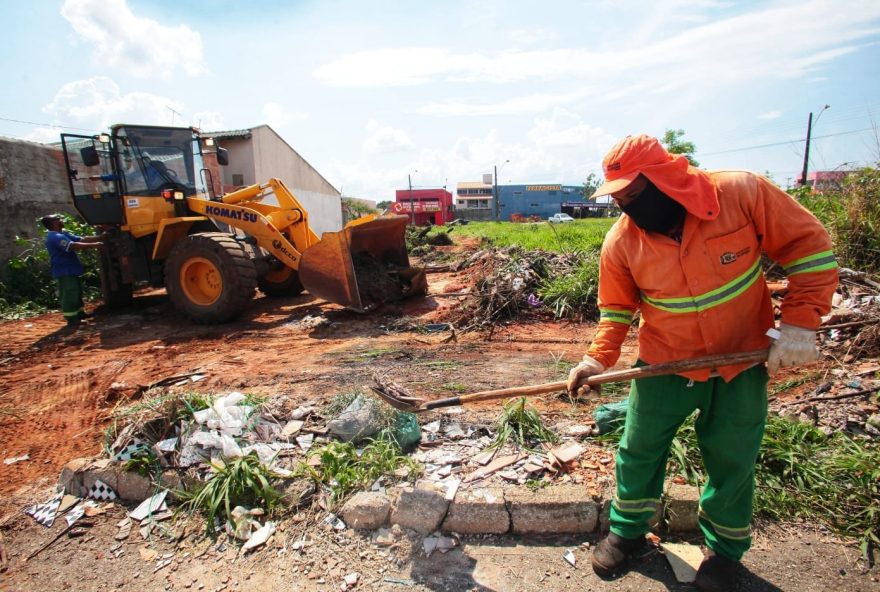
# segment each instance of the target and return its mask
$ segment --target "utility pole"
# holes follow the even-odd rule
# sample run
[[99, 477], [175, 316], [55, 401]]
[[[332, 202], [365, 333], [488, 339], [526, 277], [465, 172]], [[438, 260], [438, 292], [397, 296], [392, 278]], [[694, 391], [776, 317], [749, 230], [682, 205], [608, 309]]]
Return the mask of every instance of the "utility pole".
[[411, 175], [412, 174], [408, 173], [409, 197], [410, 206], [411, 222], [410, 222], [413, 226], [415, 225], [414, 216], [414, 207], [412, 191]]
[[498, 191], [498, 178], [497, 165], [494, 165], [494, 188], [493, 188], [495, 212], [495, 221], [499, 221], [500, 217], [500, 207]]
[[800, 186], [806, 186], [807, 182], [808, 164], [811, 136], [811, 131], [813, 118], [813, 114], [811, 111], [809, 114], [805, 148], [802, 172], [800, 182]]
[[[800, 182], [800, 186], [806, 186], [807, 184], [808, 165], [811, 137], [811, 133], [813, 121], [813, 113], [810, 112], [808, 120], [803, 166]], [[816, 123], [825, 110], [827, 110], [831, 106], [826, 104], [820, 111], [816, 118]]]

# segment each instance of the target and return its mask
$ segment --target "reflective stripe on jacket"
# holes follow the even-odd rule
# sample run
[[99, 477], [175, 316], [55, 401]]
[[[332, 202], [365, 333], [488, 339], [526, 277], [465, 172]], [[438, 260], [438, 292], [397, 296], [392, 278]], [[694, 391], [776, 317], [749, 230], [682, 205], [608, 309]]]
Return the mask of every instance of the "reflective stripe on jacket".
[[[831, 298], [837, 285], [837, 266], [826, 230], [811, 213], [764, 177], [743, 171], [718, 171], [709, 173], [718, 191], [720, 213], [716, 219], [706, 221], [687, 214], [681, 243], [663, 235], [642, 231], [625, 214], [615, 223], [604, 241], [600, 263], [599, 290], [600, 323], [587, 353], [608, 367], [616, 363], [633, 315], [639, 309], [639, 358], [654, 363], [767, 348], [766, 330], [774, 326], [774, 314], [761, 266], [762, 251], [787, 270], [789, 285], [782, 306], [782, 323], [815, 330], [820, 325], [820, 317], [830, 310]], [[728, 381], [749, 366], [745, 365], [718, 367], [719, 374]], [[703, 381], [709, 378], [710, 370], [683, 373], [687, 377]]]

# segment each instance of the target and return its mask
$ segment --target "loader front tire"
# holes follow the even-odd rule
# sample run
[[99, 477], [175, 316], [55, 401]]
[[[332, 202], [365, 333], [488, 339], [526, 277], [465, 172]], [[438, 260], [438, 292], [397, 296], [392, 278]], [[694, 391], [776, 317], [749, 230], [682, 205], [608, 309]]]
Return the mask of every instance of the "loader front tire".
[[296, 296], [302, 293], [304, 288], [299, 279], [297, 271], [287, 267], [276, 270], [271, 270], [263, 276], [258, 279], [258, 287], [266, 296], [273, 297], [291, 297]]
[[244, 250], [243, 246], [228, 234], [208, 232], [190, 235], [174, 246], [165, 263], [165, 282], [170, 299], [174, 305], [197, 324], [217, 324], [227, 322], [239, 315], [249, 304], [253, 297], [257, 283], [254, 263]]

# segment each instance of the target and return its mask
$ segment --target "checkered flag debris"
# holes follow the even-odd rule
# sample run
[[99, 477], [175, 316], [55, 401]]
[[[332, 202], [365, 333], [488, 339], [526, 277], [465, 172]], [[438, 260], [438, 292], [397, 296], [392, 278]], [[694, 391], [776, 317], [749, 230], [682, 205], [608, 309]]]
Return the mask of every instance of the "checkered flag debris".
[[68, 512], [68, 513], [65, 517], [68, 526], [71, 526], [84, 515], [85, 511], [85, 504], [78, 504], [78, 505]]
[[117, 493], [106, 484], [100, 480], [96, 480], [95, 484], [89, 489], [88, 496], [93, 499], [101, 501], [111, 501], [117, 499]]
[[33, 517], [35, 521], [47, 528], [51, 527], [54, 521], [59, 506], [63, 497], [63, 491], [46, 502], [29, 507], [25, 509], [25, 513]]
[[113, 460], [118, 461], [129, 461], [140, 453], [141, 454], [149, 451], [150, 449], [149, 445], [143, 441], [138, 439], [134, 439], [131, 444], [123, 448], [118, 452], [113, 455]]

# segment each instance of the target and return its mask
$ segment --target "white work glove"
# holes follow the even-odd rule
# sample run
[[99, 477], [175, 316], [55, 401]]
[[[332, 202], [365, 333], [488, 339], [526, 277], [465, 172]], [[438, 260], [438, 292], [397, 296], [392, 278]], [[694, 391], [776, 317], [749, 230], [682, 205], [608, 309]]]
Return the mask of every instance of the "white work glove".
[[777, 338], [773, 339], [770, 347], [768, 359], [768, 374], [773, 377], [781, 367], [797, 366], [818, 360], [820, 356], [816, 341], [816, 331], [789, 325], [782, 323], [779, 328]]
[[571, 369], [568, 380], [567, 388], [570, 393], [575, 393], [582, 383], [592, 376], [604, 372], [605, 366], [590, 356], [584, 355], [583, 359], [578, 365]]

